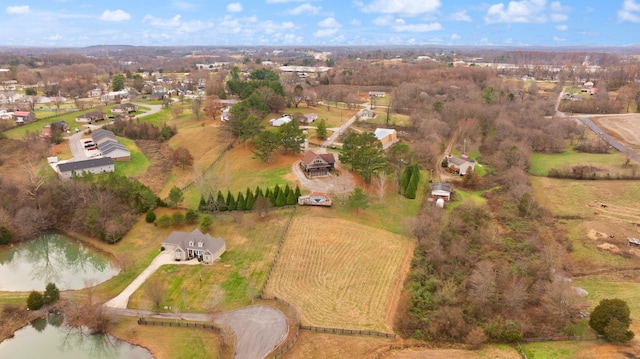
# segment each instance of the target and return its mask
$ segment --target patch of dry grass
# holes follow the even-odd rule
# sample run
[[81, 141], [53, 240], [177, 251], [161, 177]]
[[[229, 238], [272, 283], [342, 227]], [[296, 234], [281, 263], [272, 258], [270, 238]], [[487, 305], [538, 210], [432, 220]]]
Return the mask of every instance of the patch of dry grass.
[[303, 324], [319, 326], [392, 332], [396, 304], [405, 276], [403, 265], [411, 255], [413, 247], [410, 241], [404, 237], [382, 230], [337, 218], [317, 217], [304, 215], [294, 218], [265, 294], [283, 298], [297, 308]]
[[133, 344], [144, 347], [151, 351], [155, 359], [177, 359], [182, 358], [186, 359], [197, 358], [214, 358], [218, 356], [221, 339], [219, 333], [211, 330], [190, 328], [172, 328], [156, 326], [140, 325], [136, 322], [137, 318], [121, 317], [116, 317], [112, 321], [108, 331], [114, 336], [127, 341]]

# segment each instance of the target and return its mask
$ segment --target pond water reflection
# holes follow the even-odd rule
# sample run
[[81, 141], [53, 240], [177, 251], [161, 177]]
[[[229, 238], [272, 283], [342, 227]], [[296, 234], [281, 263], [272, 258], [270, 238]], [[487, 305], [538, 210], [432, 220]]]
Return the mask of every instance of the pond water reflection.
[[0, 291], [25, 291], [36, 290], [43, 291], [47, 283], [52, 282], [61, 290], [71, 290], [80, 289], [101, 283], [118, 274], [118, 269], [110, 263], [108, 258], [88, 248], [77, 241], [55, 232], [49, 232], [29, 241], [15, 245], [0, 252]]
[[93, 358], [116, 359], [152, 359], [153, 357], [149, 351], [143, 348], [118, 339], [110, 335], [103, 334], [91, 335], [82, 328], [70, 327], [63, 325], [63, 317], [59, 315], [50, 315], [47, 319], [37, 320], [30, 325], [15, 332], [15, 336], [0, 343], [0, 358], [51, 358], [80, 359]]

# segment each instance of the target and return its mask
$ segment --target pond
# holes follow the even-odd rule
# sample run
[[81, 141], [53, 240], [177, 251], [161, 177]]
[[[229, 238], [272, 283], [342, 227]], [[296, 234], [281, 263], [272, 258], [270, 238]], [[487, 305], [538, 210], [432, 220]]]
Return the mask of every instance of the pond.
[[34, 239], [0, 251], [0, 291], [29, 291], [34, 290], [43, 291], [48, 283], [52, 282], [61, 290], [74, 290], [94, 286], [111, 278], [119, 272], [118, 268], [112, 264], [107, 257], [85, 246], [81, 242], [74, 240], [56, 232], [48, 232]]
[[63, 317], [59, 315], [51, 315], [46, 319], [36, 320], [30, 325], [15, 332], [15, 336], [0, 343], [0, 358], [54, 358], [77, 359], [95, 358], [114, 359], [152, 359], [153, 357], [149, 351], [143, 348], [118, 339], [108, 334], [89, 335], [83, 328], [70, 327], [63, 325]]

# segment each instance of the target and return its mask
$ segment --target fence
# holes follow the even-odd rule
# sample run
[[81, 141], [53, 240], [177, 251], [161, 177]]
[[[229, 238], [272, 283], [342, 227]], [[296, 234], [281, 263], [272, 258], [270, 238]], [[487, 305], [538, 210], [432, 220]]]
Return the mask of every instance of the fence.
[[295, 332], [292, 338], [285, 344], [281, 344], [277, 350], [273, 352], [273, 358], [277, 359], [283, 356], [297, 341], [299, 337], [300, 329], [300, 322], [298, 314], [296, 308], [284, 300], [277, 297], [261, 299], [270, 299], [282, 304], [286, 306], [290, 312], [294, 319]]
[[283, 245], [285, 239], [297, 209], [297, 206], [293, 205], [293, 211], [292, 211], [283, 231], [280, 239], [278, 245], [276, 252], [265, 281], [260, 291], [261, 296], [267, 286], [273, 271]]
[[[160, 321], [152, 320], [150, 321], [143, 318], [139, 318], [137, 322], [139, 326], [140, 325], [160, 326], [167, 327], [195, 328], [202, 329], [207, 329], [215, 331], [222, 334], [221, 328], [211, 324], [198, 323], [194, 323], [175, 321]], [[223, 355], [224, 343], [220, 344], [217, 358], [222, 358]]]
[[301, 325], [299, 329], [323, 333], [347, 334], [348, 335], [360, 335], [381, 337], [390, 338], [397, 338], [396, 334], [390, 333], [386, 333], [368, 330], [357, 330], [337, 328], [318, 327], [314, 326], [309, 326]]

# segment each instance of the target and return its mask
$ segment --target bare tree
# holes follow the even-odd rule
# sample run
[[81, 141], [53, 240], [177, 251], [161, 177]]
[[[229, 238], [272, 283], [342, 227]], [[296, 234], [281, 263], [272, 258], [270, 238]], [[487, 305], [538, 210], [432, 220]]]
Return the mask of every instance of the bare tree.
[[153, 304], [155, 310], [159, 313], [161, 303], [165, 300], [167, 293], [166, 283], [162, 281], [157, 278], [152, 279], [146, 287], [145, 291], [147, 295]]
[[377, 189], [378, 198], [380, 202], [384, 202], [384, 200], [386, 193], [388, 185], [388, 176], [385, 172], [381, 172], [374, 176], [374, 182]]

